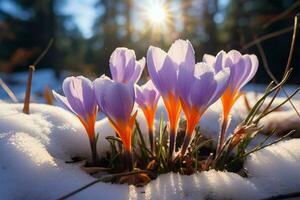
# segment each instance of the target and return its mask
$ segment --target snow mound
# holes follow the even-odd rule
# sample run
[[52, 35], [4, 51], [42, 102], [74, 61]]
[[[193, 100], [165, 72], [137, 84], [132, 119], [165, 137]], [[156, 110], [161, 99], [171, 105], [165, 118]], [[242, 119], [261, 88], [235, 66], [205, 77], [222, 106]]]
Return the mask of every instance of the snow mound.
[[[44, 145], [37, 139], [24, 132], [15, 132], [17, 133], [3, 135], [0, 140], [0, 150], [1, 154], [0, 159], [0, 199], [57, 199], [63, 192], [78, 188], [84, 183], [91, 182], [92, 178], [82, 172], [78, 167], [67, 165], [61, 160], [56, 159], [49, 153]], [[49, 187], [52, 190], [49, 192]]]
[[281, 142], [277, 144], [264, 149], [253, 154], [248, 158], [245, 164], [245, 168], [250, 172], [249, 176], [253, 183], [258, 187], [270, 194], [279, 194], [291, 192], [298, 192], [300, 187], [300, 169], [299, 171], [300, 163], [300, 139], [292, 139], [292, 140]]
[[[58, 107], [38, 104], [31, 104], [31, 115], [22, 114], [22, 104], [8, 104], [2, 103], [0, 109], [0, 199], [56, 199], [69, 193], [95, 180], [81, 169], [79, 164], [68, 164], [64, 162], [70, 160], [72, 156], [90, 156], [90, 151], [87, 136], [78, 119], [70, 113]], [[245, 166], [249, 172], [249, 178], [243, 178], [236, 174], [227, 172], [222, 172], [213, 170], [188, 176], [171, 173], [162, 175], [145, 186], [141, 188], [125, 185], [116, 185], [105, 183], [98, 183], [71, 197], [70, 199], [242, 199], [259, 199], [279, 193], [295, 192], [300, 186], [300, 139], [293, 139], [269, 147], [253, 154], [247, 160]], [[101, 134], [97, 148], [101, 154], [110, 148], [104, 137], [115, 134], [106, 118], [96, 123], [96, 132]], [[142, 129], [146, 129], [143, 117], [139, 114], [139, 119]], [[218, 115], [209, 113], [211, 118]]]

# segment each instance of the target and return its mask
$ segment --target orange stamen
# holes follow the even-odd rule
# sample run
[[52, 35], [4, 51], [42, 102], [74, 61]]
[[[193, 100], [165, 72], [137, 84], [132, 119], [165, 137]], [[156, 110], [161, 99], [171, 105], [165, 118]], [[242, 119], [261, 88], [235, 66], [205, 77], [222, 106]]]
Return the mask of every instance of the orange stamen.
[[227, 119], [234, 104], [237, 100], [237, 99], [243, 94], [235, 90], [233, 91], [228, 87], [222, 96], [221, 99], [223, 107], [223, 115], [224, 119]]
[[202, 115], [203, 113], [204, 112], [200, 112], [198, 108], [194, 107], [191, 107], [186, 104], [181, 98], [180, 100], [183, 111], [185, 114], [187, 123], [186, 132], [188, 134], [191, 136]]
[[87, 133], [90, 141], [94, 141], [95, 137], [95, 132], [94, 128], [96, 119], [97, 110], [96, 108], [92, 115], [91, 114], [86, 122], [83, 118], [82, 119], [79, 115], [78, 117], [81, 122], [86, 130]]
[[145, 106], [141, 106], [141, 108], [143, 112], [147, 122], [149, 138], [150, 146], [152, 152], [154, 152], [155, 140], [153, 134], [153, 127], [155, 114], [157, 106], [157, 104], [156, 104], [152, 107], [149, 105]]
[[232, 91], [230, 87], [227, 87], [226, 91], [224, 93], [221, 98], [222, 103], [223, 107], [223, 120], [221, 128], [221, 131], [219, 136], [219, 140], [217, 148], [217, 156], [219, 155], [223, 146], [224, 142], [225, 134], [227, 129], [228, 123], [228, 117], [232, 108], [237, 99], [243, 94], [235, 90]]
[[179, 99], [175, 97], [172, 93], [170, 93], [165, 97], [163, 97], [163, 102], [164, 100], [165, 107], [168, 113], [169, 121], [170, 125], [170, 129], [175, 131], [176, 132], [178, 124], [179, 117], [180, 115], [181, 107]]
[[153, 127], [155, 114], [157, 106], [155, 105], [153, 108], [149, 106], [146, 107], [142, 106], [141, 108], [143, 112], [147, 122], [148, 128], [151, 131], [153, 131]]
[[136, 111], [133, 116], [131, 116], [128, 122], [116, 121], [115, 123], [113, 120], [109, 119], [110, 122], [117, 133], [118, 135], [121, 139], [123, 143], [125, 150], [131, 152], [132, 129], [137, 115], [137, 111]]

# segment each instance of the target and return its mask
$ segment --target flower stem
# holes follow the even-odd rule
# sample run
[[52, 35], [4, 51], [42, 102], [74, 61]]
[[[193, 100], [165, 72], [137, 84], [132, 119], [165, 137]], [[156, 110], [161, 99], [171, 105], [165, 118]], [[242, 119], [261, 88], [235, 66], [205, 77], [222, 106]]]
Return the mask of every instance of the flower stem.
[[154, 135], [152, 134], [154, 134], [152, 129], [149, 129], [148, 131], [150, 144], [151, 152], [152, 153], [154, 153], [154, 149], [155, 145]]
[[218, 155], [220, 152], [224, 144], [225, 133], [226, 133], [228, 122], [227, 117], [224, 117], [222, 122], [221, 131], [219, 136], [219, 140], [218, 142], [216, 155]]
[[190, 143], [191, 138], [191, 134], [190, 134], [186, 132], [182, 146], [181, 151], [181, 156], [184, 156], [188, 147]]
[[171, 129], [170, 132], [170, 140], [169, 147], [168, 158], [170, 162], [172, 159], [175, 148], [175, 147], [176, 131], [173, 129]]
[[127, 162], [127, 167], [128, 171], [133, 171], [133, 159], [131, 150], [125, 150], [124, 154], [126, 162]]
[[99, 161], [98, 153], [97, 152], [97, 148], [96, 143], [97, 145], [97, 140], [95, 138], [92, 140], [90, 140], [90, 144], [92, 156], [92, 164], [93, 166], [97, 166], [97, 165]]

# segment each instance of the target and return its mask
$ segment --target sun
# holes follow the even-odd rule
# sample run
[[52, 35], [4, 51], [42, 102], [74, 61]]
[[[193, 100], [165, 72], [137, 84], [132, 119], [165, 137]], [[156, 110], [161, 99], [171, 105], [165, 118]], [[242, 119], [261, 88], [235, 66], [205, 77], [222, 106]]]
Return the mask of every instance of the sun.
[[161, 0], [151, 0], [153, 1], [148, 1], [148, 4], [146, 5], [144, 9], [146, 18], [153, 26], [162, 26], [166, 24], [167, 23], [168, 15], [168, 14], [165, 3]]

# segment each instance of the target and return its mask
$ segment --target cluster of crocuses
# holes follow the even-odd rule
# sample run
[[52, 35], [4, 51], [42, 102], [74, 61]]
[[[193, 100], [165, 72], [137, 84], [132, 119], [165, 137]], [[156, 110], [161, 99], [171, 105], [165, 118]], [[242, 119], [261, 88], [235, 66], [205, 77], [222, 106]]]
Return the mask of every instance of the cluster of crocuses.
[[138, 111], [133, 109], [136, 102], [143, 112], [147, 122], [151, 152], [154, 152], [155, 142], [154, 120], [158, 101], [161, 95], [168, 115], [169, 127], [169, 144], [168, 157], [171, 162], [174, 158], [177, 129], [181, 110], [183, 111], [187, 123], [185, 137], [178, 156], [184, 156], [193, 138], [194, 130], [202, 116], [209, 106], [221, 98], [223, 106], [223, 124], [220, 133], [218, 149], [223, 146], [225, 132], [229, 122], [229, 116], [231, 108], [240, 95], [240, 89], [255, 75], [258, 65], [258, 61], [255, 55], [241, 55], [238, 51], [232, 50], [227, 53], [223, 51], [219, 52], [216, 57], [209, 55], [204, 55], [202, 62], [196, 63], [194, 50], [189, 40], [176, 40], [167, 52], [157, 47], [150, 46], [147, 53], [147, 64], [150, 80], [141, 87], [136, 84], [140, 77], [145, 65], [145, 58], [137, 61], [134, 51], [126, 48], [117, 48], [112, 54], [109, 62], [112, 80], [104, 75], [92, 82], [82, 76], [66, 78], [63, 83], [63, 91], [66, 98], [54, 92], [54, 96], [69, 110], [77, 115], [84, 126], [90, 140], [93, 162], [97, 163], [96, 138], [94, 128], [98, 108], [106, 115], [114, 129], [122, 141], [127, 158], [129, 171], [133, 169], [132, 162], [132, 150], [131, 143], [134, 123]]

